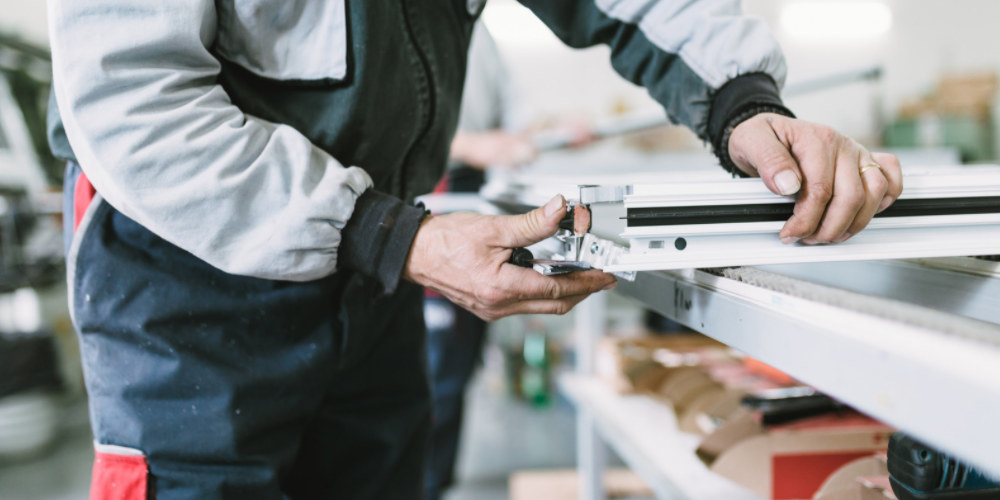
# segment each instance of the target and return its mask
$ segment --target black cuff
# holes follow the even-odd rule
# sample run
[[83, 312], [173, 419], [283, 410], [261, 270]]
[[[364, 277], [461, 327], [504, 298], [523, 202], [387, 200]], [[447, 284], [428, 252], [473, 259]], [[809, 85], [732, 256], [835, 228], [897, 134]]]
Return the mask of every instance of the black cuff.
[[385, 294], [393, 294], [398, 284], [414, 238], [426, 211], [419, 207], [406, 205], [397, 198], [369, 189], [357, 199], [353, 215], [343, 229], [338, 254], [338, 267], [351, 269], [378, 280]]
[[740, 76], [729, 81], [715, 93], [709, 120], [708, 130], [715, 154], [725, 169], [735, 175], [744, 175], [731, 160], [728, 153], [728, 140], [733, 129], [742, 122], [760, 113], [771, 112], [794, 118], [794, 114], [783, 105], [777, 85], [769, 74], [762, 73], [753, 73]]

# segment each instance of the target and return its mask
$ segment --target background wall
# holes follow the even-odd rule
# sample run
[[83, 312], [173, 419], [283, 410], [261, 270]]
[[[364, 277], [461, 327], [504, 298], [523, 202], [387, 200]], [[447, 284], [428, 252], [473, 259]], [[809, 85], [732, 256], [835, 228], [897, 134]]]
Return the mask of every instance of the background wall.
[[[788, 103], [802, 118], [829, 123], [843, 132], [869, 142], [875, 140], [879, 121], [872, 111], [878, 110], [883, 116], [892, 116], [902, 100], [930, 91], [942, 72], [963, 72], [1000, 71], [1000, 35], [995, 26], [1000, 16], [1000, 1], [986, 0], [744, 0], [744, 10], [767, 21], [785, 50], [789, 66], [788, 86], [830, 75], [881, 64], [884, 69], [882, 81], [874, 83], [857, 83], [812, 94], [788, 98]], [[564, 46], [524, 9], [513, 0], [490, 0], [485, 15], [486, 22], [496, 36], [525, 97], [538, 114], [583, 111], [593, 116], [605, 115], [624, 105], [633, 108], [652, 108], [656, 105], [643, 92], [613, 74], [607, 61], [608, 51], [601, 47], [575, 51]], [[788, 4], [831, 3], [851, 8], [852, 4], [882, 4], [891, 11], [891, 28], [883, 34], [852, 35], [854, 22], [845, 24], [842, 37], [813, 39], [797, 36], [780, 21]]]
[[[873, 108], [890, 117], [902, 100], [929, 91], [942, 72], [1000, 71], [1000, 34], [995, 27], [1000, 15], [1000, 3], [995, 0], [744, 0], [744, 10], [767, 21], [784, 47], [789, 65], [789, 85], [836, 73], [879, 64], [884, 65], [884, 77], [879, 83], [858, 83], [805, 96], [788, 98], [788, 103], [802, 118], [830, 123], [841, 131], [870, 141], [876, 134], [877, 119], [871, 115]], [[627, 109], [658, 109], [644, 92], [621, 79], [609, 68], [607, 48], [599, 47], [583, 50], [567, 49], [516, 0], [490, 0], [484, 17], [500, 45], [532, 116], [578, 112], [596, 118]], [[892, 17], [891, 30], [880, 35], [851, 37], [853, 22], [844, 23], [844, 37], [810, 41], [794, 35], [780, 20], [788, 4], [834, 3], [849, 7], [853, 4], [880, 4], [889, 7]], [[0, 0], [0, 31], [20, 34], [31, 41], [45, 43], [45, 0]]]
[[27, 40], [40, 44], [47, 44], [46, 7], [46, 0], [0, 0], [0, 31], [9, 34], [16, 34]]

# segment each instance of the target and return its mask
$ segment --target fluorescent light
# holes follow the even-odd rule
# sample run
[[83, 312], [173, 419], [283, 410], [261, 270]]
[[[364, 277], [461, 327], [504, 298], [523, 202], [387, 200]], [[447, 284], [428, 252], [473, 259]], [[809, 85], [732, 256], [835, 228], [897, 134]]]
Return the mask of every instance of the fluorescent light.
[[873, 1], [798, 1], [786, 5], [781, 13], [780, 22], [783, 30], [791, 37], [800, 39], [824, 41], [855, 41], [871, 39], [885, 34], [892, 28], [892, 10], [884, 3]]

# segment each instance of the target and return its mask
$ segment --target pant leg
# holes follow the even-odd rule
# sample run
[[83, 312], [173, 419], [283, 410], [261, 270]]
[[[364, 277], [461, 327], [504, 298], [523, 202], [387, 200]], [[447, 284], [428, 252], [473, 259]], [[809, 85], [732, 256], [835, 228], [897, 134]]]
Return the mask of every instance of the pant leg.
[[424, 480], [425, 496], [427, 500], [437, 500], [452, 483], [459, 445], [464, 411], [464, 398], [465, 390], [480, 359], [485, 336], [486, 323], [474, 315], [443, 298], [429, 298], [424, 300], [428, 318], [428, 354], [432, 399], [431, 445]]
[[[264, 499], [297, 498], [297, 484], [336, 476], [335, 486], [356, 482], [381, 484], [395, 482], [410, 492], [397, 498], [419, 498], [419, 474], [408, 486], [391, 473], [422, 466], [422, 449], [413, 445], [397, 451], [395, 435], [411, 435], [411, 441], [419, 444], [427, 401], [421, 349], [409, 349], [406, 356], [392, 350], [394, 343], [382, 343], [382, 333], [401, 323], [381, 319], [394, 317], [392, 307], [408, 302], [405, 293], [375, 301], [355, 294], [362, 307], [349, 308], [343, 299], [349, 282], [371, 283], [347, 273], [308, 283], [279, 282], [227, 275], [166, 242], [108, 206], [98, 195], [80, 222], [68, 256], [72, 310], [80, 338], [95, 438], [100, 445], [94, 476], [95, 488], [146, 481], [134, 488], [158, 499]], [[391, 375], [419, 381], [424, 391], [414, 390], [406, 405], [417, 409], [400, 413], [397, 405], [377, 402], [405, 400], [385, 390], [363, 361], [368, 358], [400, 363], [400, 371]], [[323, 455], [309, 462], [309, 449], [320, 441], [355, 461], [338, 463]], [[319, 497], [376, 498], [356, 488], [327, 491]], [[380, 435], [388, 433], [393, 446], [377, 447], [356, 437], [365, 433]], [[321, 420], [354, 419], [355, 426], [325, 427]], [[95, 489], [93, 498], [138, 498]]]
[[[392, 306], [376, 305], [380, 313], [372, 315], [374, 324], [347, 320], [348, 336], [361, 332], [360, 346], [371, 340], [366, 334], [380, 331], [373, 347], [354, 348], [350, 362], [340, 370], [325, 397], [321, 410], [308, 426], [294, 469], [287, 482], [287, 490], [296, 499], [344, 498], [382, 500], [415, 500], [420, 498], [430, 419], [429, 391], [426, 373], [425, 332], [421, 299], [422, 287], [401, 282]], [[370, 296], [375, 290], [351, 286], [344, 292], [348, 297]], [[346, 299], [346, 307], [353, 313], [361, 306]]]

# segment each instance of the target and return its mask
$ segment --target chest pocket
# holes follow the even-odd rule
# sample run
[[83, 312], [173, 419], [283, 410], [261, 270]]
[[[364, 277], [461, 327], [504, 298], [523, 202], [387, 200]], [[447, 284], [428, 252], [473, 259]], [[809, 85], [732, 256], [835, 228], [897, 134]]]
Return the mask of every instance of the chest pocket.
[[215, 48], [216, 54], [260, 76], [277, 80], [319, 81], [344, 79], [347, 74], [347, 20], [345, 14], [345, 0], [222, 0], [216, 2], [218, 13], [218, 33]]

